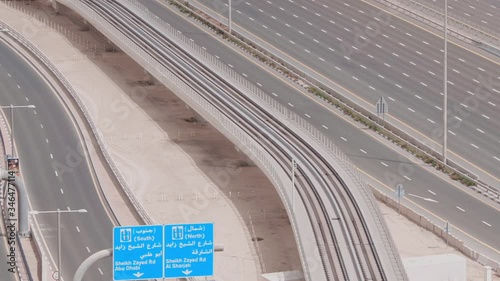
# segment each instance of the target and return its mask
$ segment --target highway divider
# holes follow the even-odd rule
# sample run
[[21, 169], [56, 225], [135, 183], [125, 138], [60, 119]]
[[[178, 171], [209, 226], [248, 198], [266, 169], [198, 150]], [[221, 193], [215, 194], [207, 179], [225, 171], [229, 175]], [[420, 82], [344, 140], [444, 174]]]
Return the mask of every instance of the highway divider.
[[485, 266], [491, 266], [496, 275], [500, 276], [500, 262], [494, 260], [470, 248], [461, 240], [457, 238], [452, 234], [444, 229], [444, 225], [440, 226], [434, 223], [433, 222], [404, 204], [404, 202], [399, 203], [398, 200], [386, 194], [374, 187], [370, 186], [376, 198], [383, 203], [395, 210], [399, 210], [400, 214], [404, 216], [421, 227], [431, 232], [440, 238], [447, 242], [447, 244], [451, 246], [469, 258]]
[[267, 48], [254, 41], [250, 37], [232, 28], [232, 34], [228, 32], [223, 18], [216, 14], [204, 10], [194, 1], [189, 3], [181, 0], [169, 0], [167, 1], [181, 12], [195, 19], [227, 40], [276, 70], [294, 82], [305, 88], [311, 93], [331, 105], [341, 110], [347, 115], [399, 146], [438, 170], [446, 174], [452, 179], [458, 181], [464, 185], [471, 188], [500, 205], [500, 192], [495, 188], [481, 181], [477, 175], [452, 160], [448, 159], [446, 164], [442, 162], [440, 152], [409, 134], [398, 126], [385, 121], [383, 127], [376, 123], [377, 115], [361, 106], [344, 94], [342, 89], [332, 87], [296, 67], [285, 59]]

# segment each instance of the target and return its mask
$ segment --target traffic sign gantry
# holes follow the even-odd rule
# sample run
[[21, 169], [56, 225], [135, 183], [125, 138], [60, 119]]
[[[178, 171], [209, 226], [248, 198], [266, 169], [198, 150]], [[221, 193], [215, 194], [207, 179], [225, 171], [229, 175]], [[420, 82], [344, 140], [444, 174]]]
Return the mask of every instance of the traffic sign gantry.
[[196, 224], [183, 224], [165, 225], [164, 231], [165, 255], [165, 278], [199, 277], [208, 276], [213, 276], [214, 268], [214, 258], [213, 260], [214, 248], [213, 244], [214, 230], [213, 223], [200, 223]]
[[146, 226], [137, 226], [115, 227], [113, 230], [113, 280], [138, 280], [158, 278], [163, 277], [163, 225], [148, 225]]

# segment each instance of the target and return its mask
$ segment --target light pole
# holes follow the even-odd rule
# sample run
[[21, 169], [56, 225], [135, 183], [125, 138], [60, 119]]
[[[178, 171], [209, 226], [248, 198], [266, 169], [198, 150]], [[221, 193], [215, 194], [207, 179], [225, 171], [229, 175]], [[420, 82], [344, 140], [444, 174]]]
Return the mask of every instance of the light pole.
[[61, 247], [60, 218], [61, 213], [87, 213], [87, 209], [71, 210], [62, 210], [58, 209], [54, 211], [31, 211], [28, 213], [32, 215], [41, 214], [52, 214], [56, 213], [57, 215], [57, 241], [58, 245], [57, 247], [58, 255], [57, 266], [58, 272], [57, 277], [57, 281], [61, 280], [62, 273], [61, 260]]
[[229, 5], [228, 22], [228, 29], [230, 34], [231, 34], [232, 28], [232, 0], [227, 0], [229, 1]]
[[444, 27], [444, 98], [443, 113], [444, 111], [443, 118], [443, 149], [442, 153], [443, 157], [443, 161], [446, 166], [447, 162], [447, 43], [448, 45], [447, 31], [448, 9], [447, 0], [445, 0], [445, 4]]
[[9, 108], [10, 110], [10, 118], [11, 136], [11, 149], [12, 157], [14, 157], [15, 156], [14, 151], [14, 129], [13, 112], [15, 108], [36, 108], [35, 105], [31, 105], [15, 106], [11, 104], [8, 106], [0, 106], [0, 108], [4, 109], [5, 108]]

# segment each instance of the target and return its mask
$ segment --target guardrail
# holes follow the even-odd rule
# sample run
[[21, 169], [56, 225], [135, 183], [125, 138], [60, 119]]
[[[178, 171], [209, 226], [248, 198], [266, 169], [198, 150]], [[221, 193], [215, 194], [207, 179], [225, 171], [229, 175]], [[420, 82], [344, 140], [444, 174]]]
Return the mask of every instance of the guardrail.
[[[216, 67], [216, 71], [238, 83], [249, 93], [260, 99], [260, 103], [267, 107], [271, 106], [274, 111], [301, 128], [301, 130], [311, 136], [344, 166], [349, 172], [350, 177], [355, 181], [365, 203], [373, 214], [377, 214], [377, 231], [385, 233], [383, 241], [385, 245], [396, 257], [398, 254], [388, 233], [386, 225], [381, 219], [379, 211], [374, 202], [373, 196], [362, 182], [358, 171], [343, 153], [327, 138], [319, 131], [300, 117], [289, 111], [268, 96], [255, 86], [244, 79], [212, 56], [180, 34], [171, 28], [169, 31], [180, 43], [199, 55], [203, 55], [204, 62]], [[283, 180], [288, 183], [289, 179], [284, 173], [275, 171], [273, 167], [275, 160], [269, 157], [262, 149], [257, 147], [229, 120], [225, 120], [215, 108], [211, 108], [206, 104], [195, 104], [193, 108], [207, 112], [216, 120], [215, 125], [231, 135], [230, 139], [235, 139], [245, 144], [246, 148], [258, 159], [263, 169], [274, 181], [285, 205], [289, 211], [289, 201], [283, 192]], [[123, 179], [111, 160], [98, 130], [95, 126], [90, 115], [67, 80], [39, 50], [32, 50], [33, 46], [28, 42], [24, 42], [27, 48], [35, 53], [61, 81], [68, 90], [81, 109], [88, 121], [103, 153], [123, 187], [127, 195], [145, 222], [150, 224], [154, 223], [150, 216], [142, 207]], [[145, 54], [142, 50], [126, 41], [127, 39], [113, 33], [109, 26], [98, 22], [95, 13], [88, 18], [95, 25], [100, 26], [108, 36], [116, 39], [135, 54], [138, 62], [142, 62], [151, 73], [160, 78], [159, 80], [181, 92], [182, 96], [191, 90], [165, 69]], [[88, 11], [83, 11], [77, 2], [60, 1], [75, 10], [88, 15]], [[196, 102], [200, 103], [196, 93], [187, 93]], [[162, 21], [156, 21], [164, 28], [169, 28]], [[297, 225], [293, 217], [290, 215], [294, 229]], [[139, 7], [139, 3], [131, 0], [131, 3]], [[396, 261], [397, 266], [402, 266], [400, 262]], [[304, 248], [300, 244], [298, 248]]]
[[[427, 3], [424, 4], [418, 1], [412, 0], [371, 0], [376, 1], [395, 9], [434, 27], [443, 28], [444, 20], [444, 8], [435, 6], [431, 4]], [[498, 48], [500, 47], [500, 34], [491, 30], [487, 30], [486, 28], [473, 23], [467, 20], [465, 20], [456, 15], [453, 11], [449, 11], [448, 16], [449, 32], [456, 37], [463, 40], [466, 39], [476, 41], [474, 38], [492, 44]], [[435, 20], [430, 20], [425, 16], [418, 13], [418, 12], [422, 12]], [[396, 5], [395, 2], [401, 3]]]
[[[269, 60], [268, 64], [277, 65], [296, 76], [300, 77], [301, 81], [308, 85], [319, 86], [322, 92], [334, 98], [344, 106], [348, 110], [365, 117], [370, 120], [374, 120], [378, 117], [373, 113], [362, 106], [357, 104], [345, 94], [344, 90], [337, 87], [333, 88], [315, 77], [299, 69], [290, 63], [284, 58], [274, 52], [269, 50], [248, 38], [234, 27], [231, 34], [222, 28], [218, 28], [216, 32], [221, 33], [226, 37], [231, 38], [232, 41], [237, 40], [247, 48], [258, 52], [259, 56], [264, 57]], [[378, 130], [390, 137], [390, 140], [399, 145], [397, 142], [403, 142], [409, 148], [404, 148], [411, 152], [411, 150], [423, 153], [427, 157], [433, 158], [436, 167], [445, 167], [451, 171], [460, 175], [478, 185], [479, 186], [471, 188], [481, 194], [489, 194], [488, 198], [500, 204], [500, 191], [480, 181], [476, 175], [449, 158], [446, 165], [440, 160], [441, 154], [425, 143], [412, 136], [404, 130], [386, 120], [383, 127], [376, 125]], [[206, 20], [207, 17], [218, 21], [221, 26], [225, 26], [224, 21], [216, 14], [204, 10], [197, 5], [195, 1], [189, 3], [177, 0], [170, 0], [195, 16], [195, 18]], [[206, 14], [200, 14], [200, 10], [206, 12]], [[330, 101], [329, 105], [334, 105]], [[376, 0], [380, 2], [385, 0]]]

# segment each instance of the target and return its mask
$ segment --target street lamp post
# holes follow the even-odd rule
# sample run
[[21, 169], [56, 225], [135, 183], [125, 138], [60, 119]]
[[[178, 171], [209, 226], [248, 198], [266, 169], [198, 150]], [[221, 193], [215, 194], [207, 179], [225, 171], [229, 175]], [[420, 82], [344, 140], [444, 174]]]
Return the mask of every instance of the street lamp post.
[[447, 48], [448, 40], [447, 36], [448, 30], [447, 26], [448, 14], [448, 7], [447, 0], [444, 0], [445, 4], [444, 27], [444, 84], [443, 88], [444, 94], [443, 117], [443, 149], [442, 153], [443, 157], [443, 161], [446, 166], [447, 163], [447, 101], [447, 63]]
[[60, 217], [61, 213], [87, 213], [87, 209], [71, 210], [62, 210], [58, 209], [54, 211], [31, 211], [28, 213], [32, 215], [41, 214], [52, 214], [56, 213], [57, 215], [57, 242], [58, 246], [57, 247], [58, 255], [57, 266], [58, 272], [57, 277], [57, 281], [61, 280], [62, 273], [61, 260], [61, 236]]
[[14, 151], [14, 125], [13, 116], [14, 118], [13, 112], [15, 108], [36, 108], [35, 105], [30, 105], [16, 106], [11, 104], [8, 106], [0, 106], [0, 108], [9, 108], [10, 110], [10, 118], [11, 136], [11, 149], [12, 157], [14, 157], [15, 156]]

